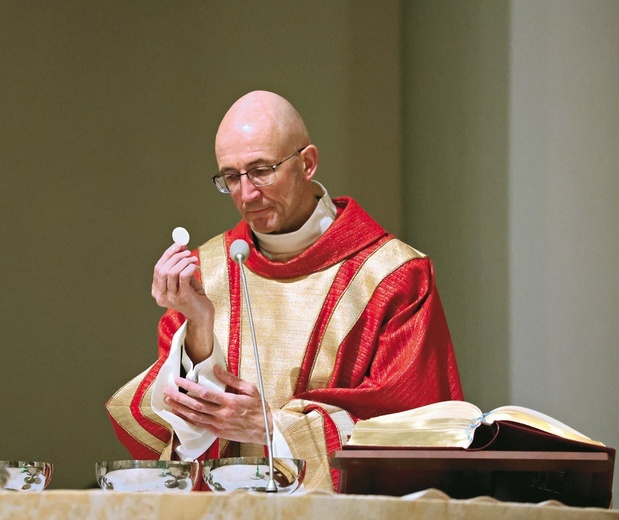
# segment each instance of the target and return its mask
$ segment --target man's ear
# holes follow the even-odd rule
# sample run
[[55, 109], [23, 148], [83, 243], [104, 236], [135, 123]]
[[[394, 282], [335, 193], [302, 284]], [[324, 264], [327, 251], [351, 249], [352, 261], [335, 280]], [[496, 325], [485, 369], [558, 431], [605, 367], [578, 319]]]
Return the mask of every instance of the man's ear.
[[304, 150], [301, 154], [304, 161], [304, 176], [306, 180], [311, 180], [314, 176], [317, 170], [318, 164], [318, 150], [316, 146], [310, 143]]

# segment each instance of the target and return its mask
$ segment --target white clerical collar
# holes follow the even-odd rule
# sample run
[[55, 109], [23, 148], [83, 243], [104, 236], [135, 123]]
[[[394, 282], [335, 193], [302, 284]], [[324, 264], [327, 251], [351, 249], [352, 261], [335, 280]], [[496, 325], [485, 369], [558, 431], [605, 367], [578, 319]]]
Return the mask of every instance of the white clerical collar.
[[323, 185], [316, 181], [312, 181], [313, 192], [319, 200], [315, 210], [306, 222], [299, 230], [284, 234], [264, 234], [253, 231], [258, 241], [258, 249], [268, 258], [277, 262], [285, 262], [301, 254], [313, 244], [330, 227], [337, 215], [336, 208]]

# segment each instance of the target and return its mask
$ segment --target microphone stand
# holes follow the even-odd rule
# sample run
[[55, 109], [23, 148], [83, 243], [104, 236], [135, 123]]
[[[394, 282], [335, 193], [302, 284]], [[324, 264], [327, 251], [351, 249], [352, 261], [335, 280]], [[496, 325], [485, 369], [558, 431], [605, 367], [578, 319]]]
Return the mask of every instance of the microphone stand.
[[266, 493], [272, 493], [277, 492], [277, 488], [274, 478], [274, 467], [272, 449], [272, 442], [268, 419], [266, 401], [264, 395], [264, 391], [261, 367], [255, 333], [255, 329], [252, 315], [249, 295], [244, 267], [243, 263], [249, 255], [249, 247], [246, 241], [240, 240], [236, 240], [230, 247], [231, 254], [234, 254], [234, 260], [239, 264], [241, 281], [247, 309], [250, 327], [253, 348], [257, 373], [258, 384], [265, 426], [269, 468], [269, 476], [266, 488]]

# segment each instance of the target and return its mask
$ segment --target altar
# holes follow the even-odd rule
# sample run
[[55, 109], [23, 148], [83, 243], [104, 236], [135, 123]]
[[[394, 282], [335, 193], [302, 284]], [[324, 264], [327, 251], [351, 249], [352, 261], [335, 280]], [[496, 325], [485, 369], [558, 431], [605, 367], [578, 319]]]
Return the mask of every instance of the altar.
[[568, 507], [555, 502], [547, 502], [539, 504], [503, 502], [487, 497], [482, 497], [466, 500], [453, 500], [439, 490], [431, 489], [403, 497], [394, 497], [374, 495], [341, 495], [323, 492], [300, 493], [287, 496], [238, 491], [229, 493], [192, 492], [188, 493], [128, 493], [97, 490], [49, 490], [37, 493], [0, 491], [0, 520], [43, 520], [47, 519], [114, 520], [162, 520], [250, 519], [263, 520], [267, 519], [322, 520], [334, 518], [341, 520], [357, 520], [383, 518], [394, 520], [404, 519], [437, 520], [455, 518], [459, 520], [500, 519], [507, 520], [586, 520], [619, 519], [619, 510]]

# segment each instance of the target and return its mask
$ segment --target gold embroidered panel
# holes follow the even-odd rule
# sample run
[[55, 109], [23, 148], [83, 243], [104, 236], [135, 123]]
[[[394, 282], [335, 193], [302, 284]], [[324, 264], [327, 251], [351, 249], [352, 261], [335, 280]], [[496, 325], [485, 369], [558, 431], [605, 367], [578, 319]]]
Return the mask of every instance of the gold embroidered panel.
[[227, 359], [227, 348], [229, 340], [230, 296], [228, 283], [227, 252], [225, 245], [224, 235], [218, 235], [199, 248], [202, 283], [207, 295], [211, 300], [215, 308], [214, 332], [224, 352], [224, 358]]
[[[264, 377], [265, 395], [272, 407], [279, 408], [294, 394], [299, 374], [299, 370], [306, 352], [306, 348], [329, 290], [339, 269], [340, 263], [325, 270], [300, 278], [274, 281], [259, 276], [246, 269], [246, 273], [262, 370], [269, 377]], [[243, 378], [255, 382], [257, 378], [247, 312], [243, 301], [242, 336], [242, 346], [239, 366]]]

